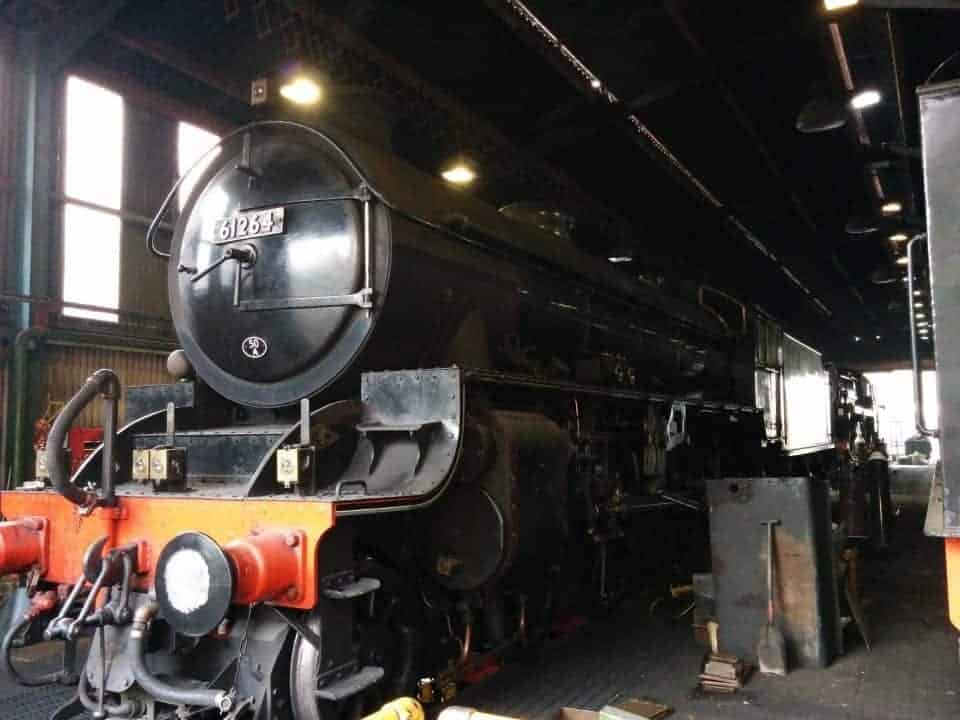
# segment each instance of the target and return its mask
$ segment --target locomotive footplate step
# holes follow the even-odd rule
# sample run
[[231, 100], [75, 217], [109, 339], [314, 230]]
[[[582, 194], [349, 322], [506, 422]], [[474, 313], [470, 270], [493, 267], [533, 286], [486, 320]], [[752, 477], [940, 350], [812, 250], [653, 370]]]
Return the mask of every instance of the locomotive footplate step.
[[383, 667], [373, 666], [366, 666], [356, 673], [319, 688], [316, 692], [316, 696], [321, 699], [331, 701], [340, 701], [353, 696], [367, 689], [379, 681], [384, 675]]
[[380, 580], [373, 578], [359, 578], [354, 581], [344, 585], [323, 588], [322, 593], [324, 597], [334, 600], [345, 600], [358, 598], [376, 591], [381, 587]]

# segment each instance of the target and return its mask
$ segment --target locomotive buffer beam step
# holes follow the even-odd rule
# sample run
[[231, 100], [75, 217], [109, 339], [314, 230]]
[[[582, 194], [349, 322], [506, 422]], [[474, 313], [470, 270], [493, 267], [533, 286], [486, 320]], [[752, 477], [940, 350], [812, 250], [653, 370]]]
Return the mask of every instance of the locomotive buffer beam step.
[[377, 683], [384, 675], [383, 667], [373, 666], [365, 666], [355, 673], [320, 687], [315, 693], [319, 699], [336, 702], [346, 699], [362, 692]]
[[348, 600], [358, 598], [376, 591], [381, 587], [380, 580], [373, 578], [359, 578], [354, 581], [341, 586], [323, 588], [322, 593], [324, 597], [333, 600]]

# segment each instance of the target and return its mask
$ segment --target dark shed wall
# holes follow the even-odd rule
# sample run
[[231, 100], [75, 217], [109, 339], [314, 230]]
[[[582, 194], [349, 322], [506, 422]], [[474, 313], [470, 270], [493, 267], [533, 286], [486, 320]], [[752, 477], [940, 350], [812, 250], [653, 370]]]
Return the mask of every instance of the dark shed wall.
[[13, 244], [15, 188], [16, 137], [18, 122], [18, 117], [14, 89], [14, 45], [12, 33], [0, 25], [0, 282], [6, 287], [10, 286], [11, 279], [9, 273], [10, 248]]

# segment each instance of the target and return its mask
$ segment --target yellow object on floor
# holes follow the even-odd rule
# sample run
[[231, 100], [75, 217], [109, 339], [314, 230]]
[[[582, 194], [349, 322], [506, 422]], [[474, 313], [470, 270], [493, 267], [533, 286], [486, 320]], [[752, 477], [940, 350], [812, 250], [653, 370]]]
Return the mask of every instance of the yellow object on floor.
[[377, 711], [363, 718], [363, 720], [424, 720], [424, 713], [423, 708], [417, 700], [409, 697], [401, 697], [384, 705]]
[[449, 706], [440, 713], [437, 720], [515, 720], [517, 719], [506, 716], [481, 712], [473, 708], [458, 706]]

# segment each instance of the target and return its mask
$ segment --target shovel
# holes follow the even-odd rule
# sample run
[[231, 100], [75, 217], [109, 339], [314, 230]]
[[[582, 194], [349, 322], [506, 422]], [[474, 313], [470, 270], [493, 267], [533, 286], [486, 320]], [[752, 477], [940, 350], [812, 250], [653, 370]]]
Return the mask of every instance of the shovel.
[[767, 574], [767, 589], [768, 593], [767, 616], [767, 621], [757, 648], [758, 665], [761, 673], [784, 676], [787, 670], [785, 639], [783, 633], [775, 624], [774, 597], [774, 526], [780, 523], [777, 519], [762, 523], [767, 526], [768, 553]]

